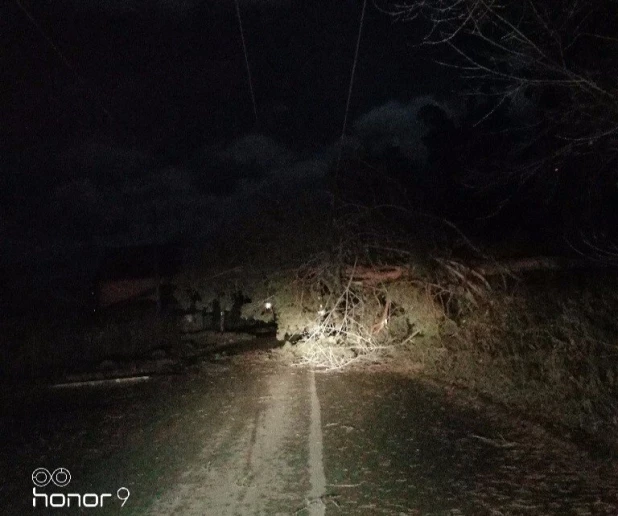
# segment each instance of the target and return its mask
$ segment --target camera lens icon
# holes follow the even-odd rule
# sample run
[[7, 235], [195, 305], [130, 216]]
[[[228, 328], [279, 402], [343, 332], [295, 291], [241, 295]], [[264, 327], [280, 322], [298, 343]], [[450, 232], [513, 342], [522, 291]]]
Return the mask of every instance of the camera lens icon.
[[56, 469], [52, 474], [52, 482], [58, 487], [64, 487], [69, 484], [71, 480], [71, 476], [69, 470], [61, 467]]
[[33, 471], [32, 476], [32, 480], [35, 486], [39, 487], [43, 487], [49, 484], [51, 480], [51, 475], [49, 471], [45, 468], [38, 468]]
[[38, 468], [33, 471], [32, 476], [32, 480], [35, 486], [40, 487], [45, 487], [51, 482], [58, 487], [64, 487], [70, 483], [71, 477], [69, 470], [63, 467], [55, 469], [52, 474], [45, 468]]

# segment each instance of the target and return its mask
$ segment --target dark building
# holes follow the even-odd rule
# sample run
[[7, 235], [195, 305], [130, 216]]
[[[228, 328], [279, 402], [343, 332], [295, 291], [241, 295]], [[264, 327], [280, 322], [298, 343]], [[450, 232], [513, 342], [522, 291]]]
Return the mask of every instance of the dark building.
[[152, 244], [108, 249], [105, 253], [95, 279], [95, 295], [98, 308], [104, 308], [121, 303], [146, 299], [156, 301], [159, 308], [165, 301], [166, 294], [170, 294], [171, 288], [170, 281], [173, 275], [181, 270], [185, 260], [185, 250], [181, 245], [169, 244], [156, 245]]

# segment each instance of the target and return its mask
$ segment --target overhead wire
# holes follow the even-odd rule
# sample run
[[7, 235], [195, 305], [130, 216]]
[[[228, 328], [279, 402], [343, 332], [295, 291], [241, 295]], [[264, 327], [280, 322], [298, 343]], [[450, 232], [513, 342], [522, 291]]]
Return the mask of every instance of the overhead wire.
[[342, 155], [343, 143], [345, 136], [347, 125], [353, 88], [359, 53], [360, 45], [366, 10], [367, 0], [364, 0], [363, 3], [359, 26], [358, 34], [355, 51], [351, 74], [344, 117], [342, 132], [340, 139], [339, 153], [338, 157], [336, 170], [338, 171]]
[[241, 14], [240, 9], [239, 0], [235, 0], [236, 13], [238, 21], [246, 68], [249, 89], [255, 120], [256, 127], [258, 124], [258, 118], [257, 107], [254, 93], [252, 77], [249, 63], [248, 54], [244, 33]]
[[[335, 239], [335, 220], [338, 203], [338, 178], [343, 152], [344, 141], [347, 127], [353, 88], [358, 60], [361, 40], [365, 17], [367, 0], [364, 0], [361, 13], [355, 50], [348, 91], [343, 123], [339, 146], [337, 159], [332, 179], [333, 190], [332, 194], [330, 223], [331, 239]], [[334, 244], [334, 241], [330, 243]]]
[[[65, 66], [77, 79], [83, 83], [85, 82], [76, 69], [59, 47], [43, 29], [38, 22], [30, 12], [23, 4], [20, 0], [14, 0], [16, 4], [28, 19], [31, 24], [39, 33]], [[100, 100], [94, 99], [98, 106], [110, 121], [113, 119], [110, 113]]]

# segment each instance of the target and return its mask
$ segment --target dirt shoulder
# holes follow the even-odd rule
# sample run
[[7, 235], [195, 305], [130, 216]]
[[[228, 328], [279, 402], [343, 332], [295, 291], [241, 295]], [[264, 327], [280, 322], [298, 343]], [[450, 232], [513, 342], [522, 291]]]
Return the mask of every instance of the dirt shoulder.
[[[612, 457], [593, 456], [570, 442], [561, 440], [538, 425], [518, 418], [491, 404], [470, 398], [466, 393], [454, 388], [447, 389], [388, 371], [383, 367], [323, 376], [318, 379], [318, 390], [322, 405], [330, 495], [344, 514], [614, 514], [618, 508], [618, 471]], [[359, 392], [362, 400], [359, 404], [349, 404], [348, 399], [359, 399]]]

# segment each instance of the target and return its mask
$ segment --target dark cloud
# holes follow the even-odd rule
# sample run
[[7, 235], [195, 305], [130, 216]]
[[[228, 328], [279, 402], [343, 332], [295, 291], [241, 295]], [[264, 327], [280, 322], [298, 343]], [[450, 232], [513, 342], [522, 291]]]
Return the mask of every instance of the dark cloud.
[[257, 164], [267, 170], [277, 169], [289, 164], [293, 158], [292, 153], [283, 145], [275, 140], [271, 137], [257, 133], [252, 133], [235, 140], [219, 153], [220, 158], [224, 160], [228, 160], [238, 164], [245, 165], [253, 163]]
[[427, 151], [423, 138], [430, 129], [418, 114], [425, 106], [434, 106], [443, 112], [451, 119], [457, 119], [462, 113], [461, 109], [452, 104], [442, 103], [429, 96], [420, 96], [407, 103], [396, 101], [390, 101], [375, 108], [357, 118], [353, 125], [353, 136], [359, 139], [361, 145], [366, 152], [375, 155], [380, 155], [392, 148], [396, 148], [411, 161], [421, 165], [425, 163], [427, 156]]
[[[156, 216], [158, 237], [164, 239], [185, 238], [189, 240], [202, 240], [233, 219], [255, 215], [270, 205], [286, 206], [285, 210], [291, 212], [300, 197], [315, 197], [315, 206], [328, 207], [325, 176], [336, 159], [339, 142], [308, 152], [295, 151], [274, 137], [257, 132], [251, 132], [234, 139], [206, 145], [189, 160], [172, 166], [162, 164], [145, 152], [108, 143], [91, 141], [65, 152], [59, 161], [62, 172], [47, 201], [39, 206], [41, 212], [39, 232], [48, 233], [47, 246], [63, 240], [88, 241], [103, 245], [152, 241], [155, 235], [154, 222]], [[428, 154], [422, 139], [429, 129], [418, 114], [425, 106], [432, 106], [455, 120], [458, 115], [457, 109], [425, 95], [408, 102], [388, 101], [369, 110], [352, 121], [346, 147], [377, 155], [395, 147], [412, 162], [422, 164]], [[4, 231], [15, 222], [4, 220]]]
[[59, 160], [62, 176], [86, 176], [95, 183], [102, 186], [109, 186], [122, 185], [129, 177], [140, 178], [148, 176], [156, 165], [153, 158], [140, 150], [97, 141], [89, 141], [69, 149], [61, 154]]

